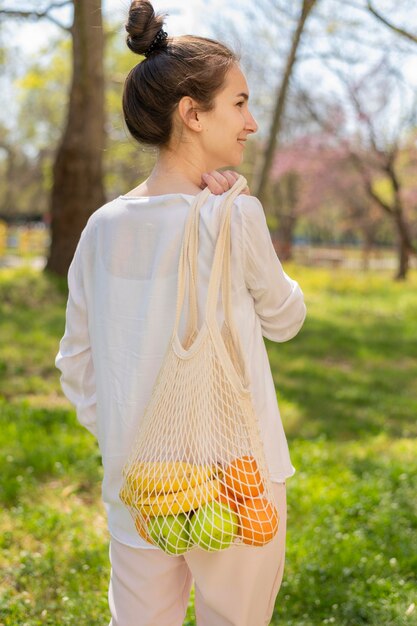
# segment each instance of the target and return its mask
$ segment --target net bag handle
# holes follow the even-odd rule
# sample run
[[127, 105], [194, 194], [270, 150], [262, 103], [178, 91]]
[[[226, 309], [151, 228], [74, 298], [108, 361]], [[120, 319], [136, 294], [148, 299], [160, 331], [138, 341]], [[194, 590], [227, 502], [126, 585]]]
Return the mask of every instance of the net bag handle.
[[231, 336], [235, 359], [235, 367], [246, 389], [250, 386], [249, 376], [238, 332], [234, 321], [232, 305], [231, 258], [231, 219], [234, 200], [247, 186], [247, 180], [241, 175], [228, 193], [222, 207], [224, 215], [220, 229], [215, 251], [212, 270], [210, 278], [207, 298], [205, 319], [211, 328], [217, 326], [216, 314], [220, 280], [222, 281], [222, 299], [225, 322]]
[[[190, 236], [194, 226], [196, 215], [199, 215], [200, 208], [204, 203], [211, 193], [208, 186], [194, 198], [185, 226], [178, 268], [177, 302], [176, 303], [176, 316], [174, 326], [173, 337], [178, 331], [179, 325], [184, 299], [186, 286], [187, 266], [187, 262], [189, 265], [188, 281], [189, 299], [189, 304], [187, 326], [185, 334], [185, 344], [191, 344], [198, 328], [197, 280], [197, 275], [196, 264], [192, 262], [192, 256], [189, 251], [191, 240]], [[198, 239], [196, 244], [198, 247]], [[195, 248], [193, 251], [195, 255]]]
[[[217, 327], [216, 312], [220, 282], [222, 278], [222, 300], [224, 311], [225, 322], [231, 334], [233, 346], [236, 351], [236, 357], [240, 367], [240, 374], [246, 387], [249, 383], [243, 353], [233, 318], [231, 296], [231, 259], [230, 255], [231, 245], [230, 237], [231, 231], [231, 216], [234, 199], [247, 187], [247, 180], [241, 174], [230, 190], [224, 194], [224, 198], [220, 207], [222, 218], [215, 250], [207, 295], [205, 318], [206, 324], [212, 328]], [[174, 334], [178, 331], [180, 317], [185, 295], [185, 280], [188, 260], [189, 270], [189, 306], [188, 323], [185, 338], [185, 346], [189, 347], [198, 331], [197, 284], [199, 217], [200, 208], [210, 194], [208, 187], [194, 199], [185, 228], [178, 273], [177, 307]]]

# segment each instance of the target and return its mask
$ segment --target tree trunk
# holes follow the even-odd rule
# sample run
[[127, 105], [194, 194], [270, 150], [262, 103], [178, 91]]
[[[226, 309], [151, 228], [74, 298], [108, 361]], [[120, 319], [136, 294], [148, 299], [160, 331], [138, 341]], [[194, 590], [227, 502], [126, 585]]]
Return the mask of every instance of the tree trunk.
[[277, 253], [281, 261], [291, 261], [293, 254], [293, 250], [292, 246], [293, 236], [296, 220], [295, 216], [284, 214], [286, 215], [281, 215], [280, 220], [279, 228], [277, 232], [276, 241]]
[[[397, 175], [395, 167], [395, 159], [398, 154], [398, 150], [392, 150], [386, 155], [387, 159], [383, 169], [384, 174], [389, 177], [392, 187], [394, 198], [390, 205], [375, 192], [372, 186], [372, 182], [366, 174], [364, 180], [365, 189], [371, 199], [376, 201], [377, 203], [391, 219], [396, 227], [398, 239], [398, 269], [395, 280], [405, 280], [409, 269], [409, 259], [411, 254], [416, 254], [416, 249], [413, 244], [408, 223], [404, 211], [401, 195], [400, 181]], [[364, 165], [358, 155], [352, 152], [350, 156], [353, 162], [363, 176], [365, 174]]]
[[104, 72], [103, 65], [104, 43], [101, 7], [101, 0], [74, 0], [74, 22], [71, 30], [73, 42], [73, 70], [66, 127], [56, 155], [53, 171], [53, 183], [51, 197], [51, 247], [46, 269], [62, 276], [66, 275], [81, 233], [90, 215], [105, 202], [102, 175], [102, 159], [105, 139], [104, 120]]
[[397, 280], [404, 280], [406, 279], [409, 268], [410, 255], [415, 252], [409, 233], [409, 231], [401, 213], [395, 213], [395, 221], [398, 233], [398, 269], [395, 278]]
[[406, 279], [409, 267], [409, 255], [407, 247], [404, 242], [400, 237], [398, 248], [398, 256], [399, 262], [398, 269], [397, 273], [395, 277], [396, 280], [404, 280]]
[[372, 249], [372, 241], [367, 235], [366, 231], [365, 230], [365, 234], [362, 247], [362, 261], [361, 263], [362, 271], [366, 272], [369, 270], [370, 264], [370, 256]]
[[293, 37], [290, 52], [288, 56], [283, 77], [278, 89], [277, 99], [271, 127], [269, 134], [269, 139], [265, 154], [264, 160], [259, 177], [259, 180], [255, 181], [255, 194], [262, 203], [265, 201], [266, 187], [278, 141], [290, 79], [296, 60], [296, 56], [306, 22], [317, 0], [303, 0], [301, 12]]
[[293, 253], [292, 245], [294, 232], [297, 221], [296, 209], [298, 200], [298, 175], [294, 172], [289, 172], [283, 176], [273, 188], [276, 193], [274, 194], [277, 198], [278, 205], [274, 213], [277, 215], [279, 222], [276, 239], [277, 250], [279, 258], [283, 261], [288, 261], [292, 259]]
[[7, 156], [5, 176], [5, 189], [0, 202], [0, 210], [4, 215], [13, 214], [17, 203], [15, 202], [17, 187], [15, 182], [17, 178], [17, 156], [15, 148], [7, 140], [0, 141], [0, 147], [6, 152]]

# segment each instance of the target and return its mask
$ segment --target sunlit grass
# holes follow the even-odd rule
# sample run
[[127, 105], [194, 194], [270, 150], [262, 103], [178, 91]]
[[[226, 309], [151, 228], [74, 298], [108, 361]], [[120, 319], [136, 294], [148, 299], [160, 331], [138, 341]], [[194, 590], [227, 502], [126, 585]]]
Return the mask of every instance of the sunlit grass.
[[[416, 424], [417, 332], [417, 279], [412, 275], [409, 283], [394, 283], [389, 274], [354, 275], [349, 273], [287, 266], [285, 271], [299, 280], [307, 298], [308, 316], [304, 327], [297, 338], [283, 345], [266, 341], [277, 390], [277, 395], [296, 473], [288, 482], [288, 533], [284, 581], [276, 603], [273, 626], [314, 626], [320, 624], [394, 626], [417, 624], [417, 555], [417, 428]], [[52, 364], [64, 326], [65, 283], [29, 270], [0, 271], [0, 470], [1, 474], [0, 567], [0, 624], [7, 626], [47, 624], [51, 625], [104, 626], [108, 623], [107, 590], [109, 573], [107, 524], [100, 498], [101, 465], [97, 446], [91, 435], [77, 424], [73, 411], [60, 392], [58, 372]], [[185, 625], [195, 626], [192, 597]]]

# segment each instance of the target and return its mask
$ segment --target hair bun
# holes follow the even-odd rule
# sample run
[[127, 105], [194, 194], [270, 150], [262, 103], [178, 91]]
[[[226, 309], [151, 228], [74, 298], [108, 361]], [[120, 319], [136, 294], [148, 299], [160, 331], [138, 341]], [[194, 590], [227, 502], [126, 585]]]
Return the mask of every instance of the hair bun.
[[[126, 38], [127, 47], [135, 53], [143, 55], [151, 45], [159, 30], [163, 27], [165, 14], [155, 14], [154, 8], [149, 0], [133, 0], [130, 5], [128, 19], [125, 25], [125, 28], [128, 34]], [[162, 39], [160, 45], [156, 45], [153, 49], [155, 50], [159, 47], [166, 47], [166, 42]]]

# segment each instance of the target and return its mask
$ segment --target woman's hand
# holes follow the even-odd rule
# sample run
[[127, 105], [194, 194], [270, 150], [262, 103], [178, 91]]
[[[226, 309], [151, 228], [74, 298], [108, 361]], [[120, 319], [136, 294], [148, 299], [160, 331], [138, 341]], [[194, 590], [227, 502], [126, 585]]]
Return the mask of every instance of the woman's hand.
[[[230, 189], [235, 183], [239, 176], [237, 172], [229, 170], [218, 172], [216, 169], [210, 172], [202, 175], [202, 184], [200, 185], [203, 190], [207, 186], [213, 194], [218, 195], [222, 194]], [[251, 195], [248, 185], [241, 193], [242, 194]]]

